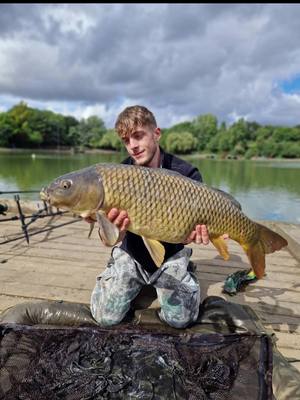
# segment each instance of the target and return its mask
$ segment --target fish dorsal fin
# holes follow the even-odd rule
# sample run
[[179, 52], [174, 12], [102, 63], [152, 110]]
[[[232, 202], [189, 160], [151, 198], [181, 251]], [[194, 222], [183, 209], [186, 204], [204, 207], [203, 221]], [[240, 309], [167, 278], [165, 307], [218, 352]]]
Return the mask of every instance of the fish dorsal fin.
[[220, 237], [210, 238], [210, 239], [218, 251], [221, 256], [222, 256], [224, 260], [228, 260], [229, 258], [229, 254], [227, 245], [225, 241], [222, 237], [223, 236], [218, 236]]
[[104, 211], [98, 211], [96, 215], [99, 226], [99, 235], [103, 243], [108, 246], [113, 246], [118, 242], [119, 236], [119, 229], [113, 223], [108, 220]]
[[142, 236], [143, 242], [144, 240], [145, 245], [151, 256], [157, 267], [160, 267], [164, 261], [165, 251], [164, 247], [159, 241], [147, 238], [146, 238]]
[[225, 198], [228, 200], [235, 206], [239, 209], [242, 210], [242, 207], [240, 203], [230, 194], [220, 189], [216, 188], [210, 188], [220, 194]]

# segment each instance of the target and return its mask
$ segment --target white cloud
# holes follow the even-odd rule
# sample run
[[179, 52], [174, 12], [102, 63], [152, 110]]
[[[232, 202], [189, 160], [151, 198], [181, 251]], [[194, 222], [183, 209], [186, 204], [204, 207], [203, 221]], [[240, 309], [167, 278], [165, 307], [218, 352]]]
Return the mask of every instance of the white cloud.
[[220, 121], [231, 122], [240, 116], [262, 123], [299, 124], [299, 96], [282, 93], [277, 83], [299, 74], [300, 64], [300, 5], [258, 4], [254, 5], [238, 4], [213, 5], [197, 4], [128, 4], [109, 4], [21, 5], [0, 5], [0, 110], [11, 106], [11, 99], [22, 100], [81, 118], [95, 113], [104, 119], [107, 126], [113, 126], [118, 113], [127, 105], [142, 104], [153, 110], [161, 126], [169, 126], [204, 113], [214, 113]]
[[89, 29], [93, 28], [96, 24], [96, 20], [95, 16], [92, 11], [93, 5], [90, 9], [84, 9], [79, 5], [74, 4], [72, 8], [68, 5], [60, 5], [59, 7], [55, 5], [50, 5], [45, 9], [46, 11], [41, 14], [41, 18], [45, 25], [46, 29], [51, 29], [51, 25], [54, 23], [61, 27], [61, 32], [64, 34], [70, 33], [74, 33], [78, 35], [84, 35]]

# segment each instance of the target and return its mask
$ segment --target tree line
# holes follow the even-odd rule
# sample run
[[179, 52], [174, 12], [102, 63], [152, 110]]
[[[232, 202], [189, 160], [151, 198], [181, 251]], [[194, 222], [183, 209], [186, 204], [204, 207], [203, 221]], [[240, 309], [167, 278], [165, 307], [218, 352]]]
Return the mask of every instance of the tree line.
[[[180, 123], [168, 128], [162, 129], [161, 145], [169, 152], [181, 154], [189, 154], [194, 152], [214, 154], [218, 154], [223, 157], [243, 157], [247, 158], [258, 157], [269, 157], [300, 158], [300, 125], [292, 127], [282, 126], [264, 125], [240, 119], [228, 127], [225, 122], [218, 124], [217, 118], [211, 114], [205, 114], [197, 117], [193, 120]], [[102, 119], [95, 115], [79, 121], [71, 116], [66, 116], [50, 111], [41, 110], [29, 107], [25, 102], [20, 102], [9, 110], [0, 114], [0, 147], [17, 148], [42, 148], [73, 147], [81, 149], [92, 148], [119, 150], [123, 148], [121, 141], [114, 129], [107, 129]]]

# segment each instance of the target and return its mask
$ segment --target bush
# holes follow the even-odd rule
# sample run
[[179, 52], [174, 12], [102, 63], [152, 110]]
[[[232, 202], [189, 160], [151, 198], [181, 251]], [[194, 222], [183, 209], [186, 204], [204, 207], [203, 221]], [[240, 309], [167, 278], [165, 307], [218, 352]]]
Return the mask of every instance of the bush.
[[104, 149], [120, 150], [123, 147], [122, 144], [121, 140], [117, 134], [114, 129], [110, 129], [103, 135], [101, 139], [97, 145], [97, 147]]
[[185, 154], [190, 153], [197, 148], [197, 139], [189, 132], [183, 132], [181, 133], [175, 132], [173, 133], [169, 133], [166, 139], [166, 150], [172, 153], [176, 153]]
[[287, 158], [300, 158], [300, 144], [295, 142], [287, 142], [282, 144], [281, 156]]

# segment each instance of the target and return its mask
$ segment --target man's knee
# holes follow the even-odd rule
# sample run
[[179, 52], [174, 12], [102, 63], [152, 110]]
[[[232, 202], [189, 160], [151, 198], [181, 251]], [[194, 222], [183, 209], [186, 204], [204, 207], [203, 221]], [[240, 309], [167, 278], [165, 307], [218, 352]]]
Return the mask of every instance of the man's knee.
[[128, 311], [129, 311], [131, 302], [136, 296], [140, 290], [141, 284], [136, 268], [134, 260], [126, 253], [122, 249], [114, 248], [111, 258], [106, 269], [97, 279], [95, 287], [91, 295], [91, 313], [100, 326], [109, 326], [117, 324], [122, 321]]
[[126, 312], [120, 313], [113, 313], [106, 311], [102, 308], [93, 304], [91, 304], [91, 312], [93, 317], [99, 325], [104, 327], [107, 326], [112, 326], [117, 324], [121, 322], [125, 316]]
[[184, 328], [197, 320], [198, 315], [199, 311], [200, 297], [200, 287], [195, 281], [194, 284], [187, 286], [183, 285], [180, 289], [177, 286], [176, 290], [164, 289], [160, 289], [157, 291], [161, 307], [160, 315], [162, 320], [163, 320], [171, 326], [177, 328]]
[[185, 328], [191, 324], [196, 320], [197, 316], [193, 313], [191, 312], [187, 313], [187, 312], [182, 313], [174, 312], [175, 313], [170, 312], [166, 313], [162, 308], [159, 314], [160, 319], [162, 320], [172, 327], [180, 329]]
[[93, 318], [97, 321], [99, 325], [104, 326], [108, 326], [115, 325], [122, 321], [128, 311], [129, 311], [132, 298], [138, 290], [140, 288], [133, 288], [137, 290], [127, 288], [127, 290], [121, 285], [116, 284], [114, 288], [109, 288], [105, 286], [102, 281], [102, 285], [96, 285], [96, 286], [91, 296], [91, 300], [90, 307]]

